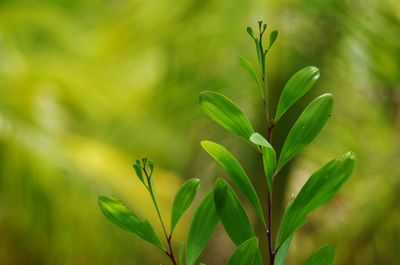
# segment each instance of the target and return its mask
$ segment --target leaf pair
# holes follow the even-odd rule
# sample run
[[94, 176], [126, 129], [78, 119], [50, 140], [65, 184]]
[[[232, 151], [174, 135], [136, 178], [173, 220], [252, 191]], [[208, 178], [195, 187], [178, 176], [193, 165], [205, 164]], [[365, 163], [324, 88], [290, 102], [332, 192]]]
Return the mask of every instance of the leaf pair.
[[[259, 253], [258, 243], [258, 239], [254, 236], [254, 232], [247, 217], [236, 196], [231, 189], [227, 190], [225, 184], [228, 185], [222, 180], [217, 180], [215, 188], [207, 194], [197, 209], [190, 227], [186, 252], [186, 265], [193, 265], [200, 255], [213, 232], [219, 220], [221, 220], [233, 240], [238, 247], [229, 260], [227, 265], [248, 265], [253, 263], [253, 261], [257, 260], [256, 264], [261, 265], [261, 257]], [[236, 223], [232, 218], [234, 214], [237, 219]]]
[[[99, 206], [104, 215], [112, 222], [121, 228], [127, 231], [135, 234], [144, 240], [149, 242], [165, 252], [166, 250], [150, 223], [146, 220], [143, 221], [130, 211], [126, 207], [121, 200], [111, 197], [103, 196], [99, 196], [98, 200]], [[171, 236], [176, 225], [184, 213], [192, 203], [200, 185], [200, 179], [190, 179], [184, 183], [177, 193], [172, 206], [171, 219], [171, 231], [169, 236]], [[139, 170], [140, 168], [135, 167], [136, 172], [141, 181], [143, 176]], [[155, 198], [153, 193], [154, 189], [149, 187], [149, 192], [152, 193], [152, 198]], [[161, 216], [160, 217], [161, 224], [163, 222]], [[154, 201], [156, 209], [158, 207]], [[141, 182], [145, 185], [144, 181]]]
[[201, 144], [202, 146], [212, 158], [216, 160], [225, 170], [229, 176], [239, 189], [246, 197], [254, 208], [260, 219], [265, 224], [265, 220], [262, 208], [256, 192], [249, 178], [244, 170], [240, 164], [237, 160], [227, 149], [220, 145], [216, 143], [209, 141], [202, 141]]
[[[229, 185], [223, 178], [218, 178], [215, 184], [214, 198], [217, 212], [224, 227], [226, 232], [232, 241], [236, 246], [240, 246], [242, 244], [247, 240], [255, 236], [255, 233], [248, 217], [244, 209], [235, 193]], [[254, 259], [254, 265], [262, 265], [262, 260], [260, 251], [257, 247], [257, 252]]]

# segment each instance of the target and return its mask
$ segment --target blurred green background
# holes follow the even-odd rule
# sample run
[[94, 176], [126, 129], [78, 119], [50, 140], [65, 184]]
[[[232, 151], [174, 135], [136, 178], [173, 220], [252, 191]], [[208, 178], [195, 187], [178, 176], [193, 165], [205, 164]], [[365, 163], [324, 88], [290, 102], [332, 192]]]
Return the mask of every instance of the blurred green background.
[[[239, 64], [238, 56], [242, 55], [256, 62], [253, 43], [245, 31], [247, 25], [255, 25], [261, 18], [269, 24], [268, 30], [279, 29], [279, 37], [268, 58], [272, 105], [276, 106], [277, 96], [288, 78], [303, 66], [314, 65], [321, 69], [321, 77], [314, 90], [285, 115], [274, 134], [274, 144], [279, 147], [299, 113], [313, 97], [325, 92], [333, 92], [335, 100], [334, 114], [320, 135], [278, 178], [275, 209], [278, 217], [292, 193], [297, 192], [308, 176], [327, 161], [351, 149], [358, 157], [357, 168], [351, 179], [331, 202], [311, 215], [310, 222], [301, 229], [294, 240], [288, 263], [292, 265], [300, 264], [323, 243], [334, 243], [337, 249], [336, 265], [399, 265], [400, 241], [400, 87], [400, 2], [396, 0], [312, 0], [250, 1], [202, 0], [0, 0], [0, 265], [168, 264], [168, 260], [151, 246], [111, 224], [98, 210], [97, 195], [104, 194], [120, 197], [138, 214], [149, 219], [159, 228], [149, 197], [134, 175], [131, 165], [135, 159], [149, 155], [156, 163], [156, 182], [162, 213], [168, 218], [173, 197], [179, 185], [188, 177], [202, 178], [202, 186], [197, 202], [210, 188], [215, 178], [225, 174], [200, 148], [199, 140], [209, 139], [222, 143], [234, 152], [258, 185], [260, 193], [266, 191], [256, 154], [237, 139], [218, 127], [203, 114], [197, 102], [197, 93], [202, 90], [220, 91], [236, 101], [250, 117], [259, 132], [264, 128], [261, 102], [256, 87]], [[233, 246], [219, 227], [202, 257], [202, 261], [210, 265], [223, 264], [233, 251]], [[192, 211], [183, 220], [176, 236], [177, 242], [184, 242]]]

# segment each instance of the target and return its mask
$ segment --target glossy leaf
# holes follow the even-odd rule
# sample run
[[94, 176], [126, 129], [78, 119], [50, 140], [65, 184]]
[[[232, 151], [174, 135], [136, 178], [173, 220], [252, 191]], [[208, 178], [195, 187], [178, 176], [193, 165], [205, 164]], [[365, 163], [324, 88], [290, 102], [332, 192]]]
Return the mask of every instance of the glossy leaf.
[[227, 149], [220, 145], [216, 143], [209, 141], [202, 141], [201, 144], [207, 153], [214, 159], [224, 168], [228, 175], [233, 181], [239, 189], [246, 197], [254, 208], [260, 219], [264, 222], [264, 217], [261, 205], [256, 192], [249, 178], [244, 170], [240, 164], [237, 160]]
[[264, 93], [261, 82], [257, 73], [257, 72], [252, 64], [245, 58], [240, 56], [239, 58], [241, 64], [250, 75], [252, 78], [256, 83], [261, 92], [263, 99], [264, 97]]
[[153, 228], [147, 220], [142, 221], [138, 217], [128, 210], [121, 200], [111, 197], [103, 196], [99, 196], [98, 200], [99, 206], [104, 215], [112, 222], [121, 228], [127, 231], [135, 234], [141, 238], [151, 243], [160, 249], [164, 251], [164, 248], [161, 243], [160, 240], [155, 233]]
[[249, 137], [253, 133], [253, 129], [248, 119], [235, 103], [223, 95], [215, 92], [208, 91], [204, 91], [199, 94], [200, 103], [203, 109], [209, 117], [215, 121], [215, 122], [229, 131], [248, 141]]
[[292, 234], [290, 237], [285, 240], [285, 242], [281, 245], [276, 254], [275, 259], [275, 265], [285, 265], [285, 263], [289, 249], [293, 236]]
[[312, 101], [302, 113], [290, 131], [286, 139], [281, 152], [277, 167], [277, 172], [290, 160], [295, 156], [316, 137], [327, 121], [331, 115], [333, 104], [333, 99], [331, 94], [323, 94]]
[[181, 217], [188, 208], [192, 203], [194, 199], [198, 189], [200, 185], [200, 180], [198, 179], [191, 179], [187, 181], [186, 181], [176, 194], [173, 204], [171, 214], [171, 233], [172, 233], [176, 225]]
[[335, 257], [336, 252], [334, 247], [331, 245], [326, 245], [319, 250], [308, 259], [304, 264], [305, 265], [333, 265]]
[[292, 204], [289, 205], [284, 215], [278, 236], [277, 245], [279, 246], [298, 228], [305, 223], [307, 215], [323, 204], [330, 200], [349, 177], [353, 170], [355, 162], [355, 155], [351, 152], [349, 152], [339, 158], [332, 160], [317, 171], [310, 177], [294, 200]]
[[285, 86], [282, 92], [279, 100], [275, 117], [275, 122], [277, 122], [282, 116], [290, 107], [310, 90], [320, 76], [319, 69], [313, 66], [309, 66], [300, 70], [291, 77]]
[[274, 174], [276, 167], [276, 155], [275, 151], [272, 146], [263, 136], [256, 132], [255, 134], [254, 132], [250, 138], [250, 141], [255, 144], [261, 146], [262, 150], [263, 158], [264, 172], [267, 179], [268, 188], [271, 194], [273, 187]]
[[258, 239], [255, 237], [253, 237], [247, 240], [239, 246], [230, 258], [227, 264], [228, 265], [248, 265], [252, 264], [255, 259], [258, 249]]
[[[247, 240], [255, 235], [253, 228], [245, 211], [238, 198], [235, 193], [229, 185], [224, 179], [220, 178], [215, 182], [215, 189], [214, 193], [215, 205], [221, 221], [224, 227], [226, 232], [232, 241], [236, 246], [239, 246]], [[262, 264], [261, 254], [259, 253], [256, 258], [255, 263], [258, 264]]]
[[207, 194], [207, 195], [202, 201], [200, 205], [197, 209], [195, 213], [190, 227], [189, 232], [187, 243], [186, 254], [186, 265], [193, 265], [201, 253], [216, 227], [217, 223], [219, 219], [215, 208], [214, 197], [214, 192], [212, 191]]

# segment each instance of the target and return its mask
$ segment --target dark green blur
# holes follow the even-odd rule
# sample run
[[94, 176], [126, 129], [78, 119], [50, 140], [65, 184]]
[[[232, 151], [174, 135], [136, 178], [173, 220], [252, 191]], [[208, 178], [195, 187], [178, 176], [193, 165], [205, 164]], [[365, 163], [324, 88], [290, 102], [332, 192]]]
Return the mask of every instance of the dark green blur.
[[[132, 163], [145, 155], [155, 161], [154, 177], [162, 214], [169, 219], [173, 197], [178, 187], [185, 179], [197, 177], [203, 181], [195, 206], [210, 188], [216, 177], [225, 173], [201, 150], [199, 140], [208, 139], [221, 143], [234, 153], [257, 185], [259, 193], [266, 194], [267, 186], [262, 177], [263, 169], [256, 153], [208, 119], [198, 104], [198, 91], [211, 90], [221, 92], [236, 101], [251, 119], [256, 131], [266, 131], [259, 90], [240, 64], [238, 57], [243, 55], [256, 65], [254, 43], [246, 32], [246, 25], [255, 26], [260, 18], [268, 23], [268, 31], [279, 29], [279, 35], [267, 58], [272, 114], [275, 109], [279, 92], [291, 75], [304, 66], [313, 65], [320, 69], [321, 77], [309, 94], [283, 117], [274, 132], [274, 145], [281, 146], [291, 125], [309, 101], [322, 93], [331, 92], [334, 97], [334, 114], [316, 140], [282, 171], [274, 185], [277, 190], [274, 207], [279, 217], [293, 193], [297, 192], [308, 176], [330, 159], [352, 149], [357, 155], [356, 169], [350, 180], [330, 203], [311, 215], [311, 219], [294, 238], [288, 264], [299, 265], [324, 243], [335, 244], [337, 251], [336, 265], [397, 265], [400, 249], [400, 70], [400, 2], [396, 0], [307, 0], [301, 1], [151, 0], [0, 0], [0, 265], [168, 264], [168, 260], [153, 247], [111, 224], [99, 211], [96, 198], [100, 194], [113, 195], [124, 200], [136, 214], [146, 218], [161, 232], [150, 198], [135, 175]], [[224, 265], [234, 249], [220, 228], [201, 259], [208, 265]], [[176, 232], [176, 242], [185, 241], [192, 210], [181, 222]], [[249, 207], [253, 222], [257, 220]], [[265, 248], [265, 237], [259, 243]]]

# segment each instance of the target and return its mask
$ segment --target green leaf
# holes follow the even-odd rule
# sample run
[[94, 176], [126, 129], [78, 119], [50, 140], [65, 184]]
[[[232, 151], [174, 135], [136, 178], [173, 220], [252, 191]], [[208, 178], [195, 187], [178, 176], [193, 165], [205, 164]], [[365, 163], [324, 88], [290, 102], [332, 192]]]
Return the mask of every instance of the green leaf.
[[181, 217], [188, 208], [192, 203], [194, 199], [198, 189], [200, 185], [200, 180], [198, 179], [191, 179], [187, 181], [183, 184], [183, 185], [178, 191], [175, 197], [172, 208], [171, 217], [171, 233], [173, 232], [176, 225]]
[[185, 248], [183, 242], [180, 242], [178, 245], [178, 263], [179, 265], [183, 265], [184, 264], [183, 261]]
[[267, 179], [268, 188], [271, 194], [272, 192], [273, 186], [274, 174], [276, 167], [276, 155], [275, 151], [272, 146], [263, 136], [256, 132], [251, 135], [250, 140], [253, 143], [257, 145], [261, 146], [262, 150], [263, 158], [263, 162], [265, 175]]
[[247, 265], [252, 264], [255, 259], [258, 249], [258, 239], [255, 237], [253, 237], [247, 240], [239, 246], [230, 258], [227, 264], [228, 265]]
[[208, 116], [212, 119], [218, 124], [232, 133], [237, 135], [247, 141], [252, 133], [253, 133], [253, 129], [248, 119], [238, 107], [235, 103], [223, 95], [215, 92], [208, 91], [204, 91], [199, 94], [199, 98], [201, 106]]
[[103, 196], [99, 196], [98, 200], [99, 206], [104, 215], [112, 222], [121, 228], [127, 231], [135, 234], [141, 238], [151, 243], [163, 251], [165, 251], [165, 249], [162, 245], [160, 240], [155, 233], [153, 228], [147, 220], [142, 221], [138, 217], [128, 210], [121, 200], [111, 197]]
[[277, 245], [279, 246], [296, 230], [305, 223], [307, 215], [332, 198], [352, 173], [355, 163], [355, 155], [351, 151], [342, 156], [329, 162], [313, 174], [304, 185], [294, 200], [292, 204], [289, 205], [284, 215], [278, 236]]
[[223, 167], [229, 176], [237, 186], [239, 189], [246, 197], [254, 208], [254, 209], [264, 224], [265, 220], [262, 208], [256, 192], [249, 178], [244, 170], [240, 164], [234, 156], [226, 149], [222, 146], [216, 143], [209, 141], [202, 141], [201, 144], [205, 151]]
[[136, 160], [136, 161], [133, 165], [135, 171], [137, 176], [144, 185], [146, 186], [145, 184], [143, 175], [142, 170], [140, 166], [140, 164], [139, 160]]
[[239, 58], [241, 64], [250, 75], [256, 83], [261, 92], [262, 97], [265, 98], [264, 93], [261, 82], [255, 69], [253, 65], [245, 58], [240, 56]]
[[302, 113], [290, 131], [286, 139], [281, 152], [277, 167], [277, 172], [290, 160], [295, 156], [316, 137], [331, 115], [333, 104], [333, 99], [331, 94], [327, 93], [320, 96], [313, 100]]
[[[216, 208], [222, 223], [224, 227], [226, 232], [236, 246], [240, 245], [250, 238], [255, 236], [253, 228], [245, 211], [238, 198], [232, 189], [227, 182], [223, 178], [218, 178], [215, 184], [214, 199]], [[256, 258], [255, 264], [262, 264], [261, 254], [259, 253]]]
[[285, 241], [279, 248], [275, 257], [275, 265], [284, 265], [286, 260], [289, 249], [293, 236], [294, 235], [290, 235]]
[[248, 34], [254, 39], [255, 39], [254, 33], [252, 28], [248, 26], [246, 29]]
[[274, 121], [277, 122], [286, 111], [297, 101], [308, 92], [315, 83], [320, 76], [319, 69], [313, 66], [309, 66], [302, 69], [293, 75], [289, 80], [285, 86], [280, 97]]
[[190, 227], [189, 232], [187, 243], [186, 254], [186, 265], [193, 265], [201, 253], [214, 230], [216, 226], [219, 219], [215, 208], [214, 197], [214, 191], [210, 191], [207, 195], [202, 201], [195, 213]]
[[305, 265], [333, 265], [335, 257], [335, 248], [331, 245], [327, 245], [323, 247], [310, 257], [304, 264]]
[[235, 245], [239, 245], [251, 237], [255, 235], [254, 231], [247, 215], [244, 209], [236, 195], [232, 189], [226, 181], [221, 178], [218, 178], [215, 184], [215, 189], [214, 196], [216, 208], [222, 222], [227, 233]]
[[276, 40], [278, 35], [278, 31], [276, 30], [275, 30], [271, 32], [270, 35], [270, 40], [268, 49], [270, 49]]

